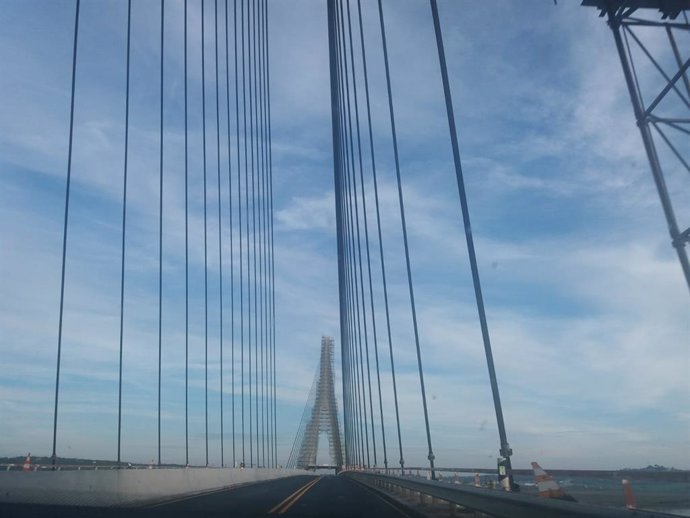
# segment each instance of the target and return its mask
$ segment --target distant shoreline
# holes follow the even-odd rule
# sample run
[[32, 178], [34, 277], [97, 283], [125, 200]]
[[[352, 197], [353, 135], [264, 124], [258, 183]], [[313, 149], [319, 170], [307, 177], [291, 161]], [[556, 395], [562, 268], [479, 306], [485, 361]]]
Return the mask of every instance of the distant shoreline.
[[[548, 469], [548, 473], [556, 477], [577, 477], [622, 479], [656, 481], [679, 482], [690, 482], [690, 470], [656, 471], [640, 469], [604, 470], [578, 470], [556, 469]], [[524, 475], [533, 475], [532, 469], [515, 469], [513, 473]]]

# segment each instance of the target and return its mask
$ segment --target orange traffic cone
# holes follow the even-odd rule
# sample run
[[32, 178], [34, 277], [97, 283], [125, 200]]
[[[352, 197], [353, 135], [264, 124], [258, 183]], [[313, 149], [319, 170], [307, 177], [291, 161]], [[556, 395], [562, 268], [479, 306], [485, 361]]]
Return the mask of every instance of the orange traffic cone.
[[31, 455], [32, 454], [28, 453], [23, 465], [22, 471], [27, 472], [31, 471]]
[[539, 492], [539, 497], [560, 499], [563, 500], [574, 501], [574, 498], [564, 492], [553, 478], [553, 477], [546, 472], [536, 461], [531, 463], [533, 470], [535, 479]]
[[626, 508], [631, 509], [636, 509], [636, 500], [629, 480], [623, 478], [622, 483], [624, 492]]

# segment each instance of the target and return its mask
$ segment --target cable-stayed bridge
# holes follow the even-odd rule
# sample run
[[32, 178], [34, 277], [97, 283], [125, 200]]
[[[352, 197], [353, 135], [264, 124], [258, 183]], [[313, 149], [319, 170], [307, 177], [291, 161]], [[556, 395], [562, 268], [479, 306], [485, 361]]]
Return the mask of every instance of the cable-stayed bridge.
[[335, 393], [334, 350], [333, 338], [323, 336], [321, 342], [321, 351], [319, 365], [295, 440], [287, 462], [287, 468], [309, 469], [317, 466], [318, 443], [320, 434], [325, 432], [328, 436], [329, 449], [332, 465], [338, 471], [343, 465], [343, 454], [341, 430], [338, 417], [338, 407]]
[[[118, 189], [115, 223], [101, 231], [115, 238], [116, 275], [101, 290], [103, 298], [114, 297], [116, 341], [113, 388], [112, 444], [98, 447], [110, 452], [110, 466], [73, 465], [60, 459], [79, 456], [79, 446], [64, 437], [84, 436], [101, 423], [74, 421], [66, 396], [89, 391], [78, 370], [65, 368], [65, 357], [80, 340], [80, 321], [69, 316], [70, 295], [77, 293], [74, 259], [105, 206], [77, 178], [88, 142], [80, 128], [79, 112], [91, 103], [94, 87], [83, 70], [100, 57], [91, 40], [111, 11], [94, 12], [94, 3], [78, 0], [59, 6], [70, 15], [69, 82], [62, 91], [69, 114], [64, 150], [66, 169], [61, 182], [61, 242], [55, 299], [57, 313], [50, 419], [50, 463], [0, 473], [2, 513], [122, 514], [207, 514], [410, 515], [419, 512], [485, 514], [492, 516], [581, 516], [654, 515], [641, 510], [607, 509], [524, 494], [514, 480], [509, 443], [486, 306], [460, 150], [461, 145], [449, 74], [454, 58], [446, 54], [443, 11], [452, 7], [429, 0], [426, 23], [433, 32], [439, 76], [428, 81], [443, 93], [447, 135], [459, 205], [456, 217], [462, 225], [473, 299], [498, 441], [495, 488], [475, 487], [475, 483], [448, 485], [448, 461], [437, 457], [426, 379], [424, 342], [419, 333], [420, 309], [409, 230], [415, 225], [405, 187], [405, 158], [400, 135], [406, 107], [397, 104], [389, 57], [394, 45], [388, 24], [397, 14], [395, 4], [354, 0], [326, 0], [330, 114], [332, 177], [339, 336], [322, 339], [319, 367], [302, 421], [280, 423], [280, 380], [294, 375], [276, 360], [282, 334], [276, 324], [277, 300], [275, 200], [280, 182], [274, 167], [271, 93], [282, 86], [271, 82], [272, 3], [266, 0], [128, 1], [117, 8], [122, 22], [121, 129], [117, 178], [107, 177]], [[681, 268], [677, 279], [690, 285], [687, 245], [690, 237], [682, 201], [665, 177], [667, 169], [690, 171], [687, 142], [690, 102], [689, 1], [586, 1], [582, 4], [597, 8], [609, 24], [671, 240]], [[149, 462], [130, 463], [140, 428], [138, 400], [143, 393], [129, 358], [139, 358], [144, 343], [155, 369], [152, 397], [156, 402]], [[319, 477], [307, 470], [318, 468], [319, 436], [328, 434], [329, 466], [343, 472], [336, 477]], [[656, 57], [637, 32], [663, 32], [669, 57]], [[648, 60], [664, 82], [655, 91], [639, 73], [638, 59]], [[385, 131], [393, 181], [382, 184], [382, 147], [375, 142]], [[140, 339], [138, 318], [153, 307], [153, 334]], [[405, 428], [406, 409], [413, 407], [422, 425], [413, 435]], [[291, 453], [281, 446], [279, 425], [297, 434]], [[427, 465], [408, 460], [412, 442], [421, 442]], [[400, 377], [400, 362], [413, 365], [413, 376]], [[143, 47], [154, 49], [155, 61], [141, 59]], [[404, 301], [405, 316], [394, 315], [400, 299]], [[151, 152], [143, 164], [139, 148]], [[342, 421], [336, 400], [342, 393]], [[371, 114], [382, 105], [383, 119]], [[147, 131], [140, 130], [146, 109]], [[417, 501], [414, 511], [404, 497]], [[390, 247], [398, 252], [391, 262]]]

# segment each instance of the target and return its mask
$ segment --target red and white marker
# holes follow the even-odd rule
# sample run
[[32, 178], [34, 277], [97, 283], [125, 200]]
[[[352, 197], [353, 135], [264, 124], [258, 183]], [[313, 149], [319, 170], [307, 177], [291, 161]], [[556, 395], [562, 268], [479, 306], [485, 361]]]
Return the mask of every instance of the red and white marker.
[[626, 479], [622, 479], [623, 491], [624, 491], [625, 501], [626, 508], [631, 509], [636, 509], [636, 500], [632, 488], [630, 481]]
[[32, 454], [28, 453], [23, 465], [22, 471], [27, 472], [31, 471], [31, 455]]
[[574, 500], [571, 496], [566, 494], [560, 487], [551, 475], [550, 475], [536, 462], [531, 462], [535, 479], [539, 492], [539, 497], [567, 500]]

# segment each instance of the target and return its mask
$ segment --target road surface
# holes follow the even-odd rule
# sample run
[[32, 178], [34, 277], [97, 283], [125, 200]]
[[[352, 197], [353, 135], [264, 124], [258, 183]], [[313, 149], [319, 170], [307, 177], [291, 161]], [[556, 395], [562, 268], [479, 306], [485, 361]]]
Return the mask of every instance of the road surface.
[[167, 518], [188, 517], [194, 518], [209, 517], [242, 517], [269, 516], [302, 517], [363, 517], [374, 516], [378, 518], [417, 517], [415, 513], [392, 500], [344, 476], [297, 476], [288, 478], [246, 485], [191, 497], [186, 497], [137, 508], [106, 508], [0, 504], [0, 518], [38, 518], [135, 517]]

